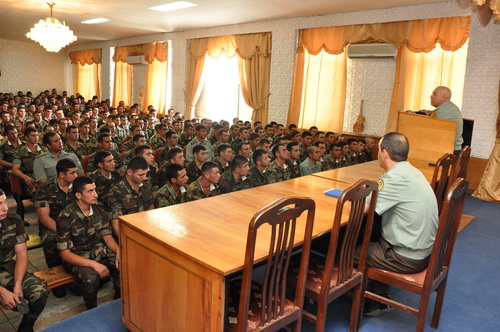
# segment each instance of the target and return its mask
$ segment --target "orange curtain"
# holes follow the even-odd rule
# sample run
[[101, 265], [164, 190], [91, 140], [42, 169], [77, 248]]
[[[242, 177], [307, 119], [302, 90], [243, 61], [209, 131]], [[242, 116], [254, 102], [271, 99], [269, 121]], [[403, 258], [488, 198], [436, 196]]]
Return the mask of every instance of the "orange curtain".
[[148, 63], [152, 63], [154, 59], [160, 62], [166, 62], [168, 59], [168, 47], [167, 49], [168, 42], [156, 42], [158, 43], [141, 44], [116, 47], [113, 57], [113, 62], [126, 62], [127, 56], [136, 55], [144, 55], [145, 59]]
[[[404, 44], [411, 52], [428, 52], [435, 48], [437, 41], [441, 44], [443, 50], [454, 51], [460, 48], [467, 40], [469, 36], [470, 16], [398, 22], [320, 28], [300, 30], [294, 72], [294, 80], [292, 86], [292, 93], [288, 116], [288, 123], [298, 123], [302, 117], [307, 117], [301, 113], [309, 111], [303, 108], [305, 98], [304, 93], [305, 76], [304, 72], [307, 57], [322, 54], [337, 55], [343, 53], [346, 46], [352, 43], [358, 43], [381, 42], [394, 44], [398, 49]], [[327, 69], [334, 73], [341, 72], [345, 65], [340, 62], [335, 62], [338, 67]], [[338, 81], [337, 91], [345, 90], [345, 80], [342, 82]], [[331, 128], [341, 127], [343, 123], [335, 123]], [[343, 114], [343, 107], [334, 111]], [[340, 121], [343, 116], [332, 115]]]
[[166, 113], [167, 84], [167, 79], [168, 65], [167, 61], [161, 62], [157, 60], [153, 60], [153, 62], [148, 64], [147, 78], [146, 87], [145, 98], [144, 102], [143, 109], [147, 109], [147, 105], [152, 105], [158, 112], [158, 113], [162, 115]]
[[271, 33], [258, 33], [256, 34], [233, 35], [194, 39], [190, 40], [189, 47], [188, 74], [185, 93], [186, 117], [193, 117], [196, 103], [198, 102], [203, 85], [203, 69], [206, 55], [216, 59], [224, 54], [228, 57], [233, 57], [237, 54], [241, 60], [239, 62], [240, 82], [243, 92], [243, 96], [247, 105], [254, 108], [253, 117], [251, 118], [267, 120], [269, 88], [270, 59], [271, 47]]
[[117, 107], [120, 101], [124, 101], [126, 109], [130, 107], [132, 99], [132, 66], [124, 62], [119, 61], [115, 62], [114, 85], [113, 91], [112, 106]]
[[[490, 0], [489, 2], [489, 6], [493, 13], [494, 20], [500, 20], [500, 0]], [[479, 6], [483, 6], [488, 1], [486, 0], [471, 0]]]
[[77, 63], [83, 66], [87, 64], [90, 65], [95, 63], [100, 64], [102, 63], [102, 50], [100, 49], [91, 49], [93, 50], [88, 50], [69, 52], [69, 56], [72, 64], [77, 64]]
[[88, 100], [97, 95], [100, 101], [101, 96], [100, 77], [100, 67], [102, 60], [102, 49], [93, 49], [91, 50], [87, 50], [70, 52], [69, 55], [71, 62], [74, 66], [74, 87], [75, 93], [79, 93]]

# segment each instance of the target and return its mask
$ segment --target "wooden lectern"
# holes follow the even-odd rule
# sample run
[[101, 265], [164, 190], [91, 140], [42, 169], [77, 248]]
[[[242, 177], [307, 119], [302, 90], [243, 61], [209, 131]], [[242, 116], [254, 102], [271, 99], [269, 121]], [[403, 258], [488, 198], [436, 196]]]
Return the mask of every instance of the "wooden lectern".
[[457, 126], [456, 122], [447, 120], [439, 119], [428, 116], [421, 115], [403, 112], [399, 112], [398, 127], [398, 132], [405, 135], [408, 139], [410, 144], [409, 158], [421, 160], [434, 163], [445, 153], [453, 153]]

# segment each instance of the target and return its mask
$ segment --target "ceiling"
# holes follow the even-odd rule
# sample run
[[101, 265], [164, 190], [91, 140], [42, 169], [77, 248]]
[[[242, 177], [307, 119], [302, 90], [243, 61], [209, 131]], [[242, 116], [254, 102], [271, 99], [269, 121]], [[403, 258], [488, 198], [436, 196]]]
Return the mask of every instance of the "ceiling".
[[[310, 1], [298, 0], [254, 0], [250, 1], [234, 0], [190, 0], [198, 6], [169, 12], [157, 12], [147, 8], [175, 1], [176, 0], [125, 0], [117, 1], [95, 0], [49, 0], [55, 2], [53, 16], [61, 21], [65, 21], [78, 37], [77, 43], [110, 40], [162, 32], [171, 32], [250, 22], [308, 16], [324, 15], [336, 13], [414, 5], [427, 3], [444, 2], [449, 0], [314, 0]], [[1, 7], [0, 14], [0, 39], [30, 41], [25, 35], [38, 20], [50, 16], [50, 10], [45, 0], [0, 0]], [[101, 17], [112, 20], [107, 23], [92, 25], [82, 24], [81, 21]]]

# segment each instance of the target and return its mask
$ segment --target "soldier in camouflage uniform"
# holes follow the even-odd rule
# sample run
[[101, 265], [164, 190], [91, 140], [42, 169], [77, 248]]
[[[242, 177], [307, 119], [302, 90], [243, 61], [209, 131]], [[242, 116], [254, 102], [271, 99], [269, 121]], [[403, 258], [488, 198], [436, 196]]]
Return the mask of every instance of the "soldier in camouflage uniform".
[[97, 145], [97, 140], [95, 136], [89, 134], [89, 123], [86, 121], [81, 121], [79, 125], [79, 135], [78, 142], [85, 144], [85, 145], [87, 149], [87, 153], [90, 154], [94, 152], [95, 149], [96, 151]]
[[358, 142], [356, 139], [350, 138], [347, 140], [348, 150], [347, 158], [349, 162], [349, 165], [354, 165], [359, 163], [358, 158], [358, 154], [357, 156], [358, 150]]
[[229, 142], [230, 136], [228, 131], [224, 129], [220, 129], [218, 135], [218, 139], [212, 146], [212, 148], [215, 154], [218, 150], [218, 147], [223, 144], [228, 144]]
[[186, 124], [184, 127], [184, 129], [180, 135], [179, 138], [178, 144], [182, 147], [186, 146], [190, 141], [194, 139], [194, 126], [191, 124]]
[[159, 183], [163, 183], [162, 184], [167, 182], [165, 173], [168, 166], [168, 165], [173, 164], [178, 164], [182, 166], [186, 165], [185, 164], [185, 161], [184, 154], [181, 148], [175, 147], [177, 148], [170, 149], [166, 155], [164, 163], [160, 161], [159, 165], [160, 165], [158, 169]]
[[209, 161], [203, 164], [202, 171], [202, 176], [197, 180], [189, 185], [187, 190], [186, 199], [188, 201], [198, 200], [209, 197], [213, 197], [219, 194], [219, 188], [217, 184], [219, 182], [221, 175], [219, 170], [217, 166], [214, 162]]
[[[46, 263], [49, 268], [61, 265], [62, 261], [57, 250], [56, 220], [60, 213], [73, 199], [72, 191], [70, 186], [77, 176], [77, 168], [75, 163], [68, 159], [63, 159], [58, 162], [56, 167], [57, 175], [55, 178], [44, 183], [36, 192], [34, 204], [37, 209], [39, 217], [39, 233], [43, 242], [43, 249]], [[58, 297], [63, 297], [65, 293], [64, 285], [53, 289], [53, 293]]]
[[88, 150], [86, 145], [78, 141], [79, 135], [79, 130], [76, 126], [72, 125], [66, 128], [66, 133], [67, 139], [63, 149], [68, 153], [72, 153], [76, 155], [80, 161], [89, 154]]
[[96, 191], [98, 195], [98, 200], [105, 208], [109, 212], [112, 210], [107, 202], [107, 194], [112, 187], [122, 179], [118, 171], [115, 170], [115, 165], [113, 155], [108, 151], [100, 151], [95, 154], [95, 161], [98, 167], [98, 169], [93, 172], [88, 173], [88, 175], [94, 182], [96, 187]]
[[147, 179], [151, 184], [152, 191], [153, 197], [160, 187], [165, 182], [162, 182], [160, 186], [159, 177], [159, 173], [157, 169], [157, 164], [155, 163], [154, 156], [152, 148], [148, 145], [143, 145], [136, 147], [134, 151], [136, 156], [141, 156], [147, 160], [149, 166], [149, 170], [147, 174]]
[[188, 183], [191, 183], [197, 180], [201, 175], [201, 170], [202, 166], [207, 160], [207, 153], [206, 148], [202, 145], [198, 145], [193, 148], [193, 155], [194, 159], [186, 165], [186, 169], [188, 177], [189, 178]]
[[217, 151], [217, 155], [218, 157], [213, 160], [217, 165], [221, 173], [221, 174], [228, 170], [230, 170], [230, 163], [234, 157], [234, 153], [229, 144], [222, 144], [218, 146]]
[[23, 191], [32, 196], [35, 194], [36, 186], [35, 188], [36, 183], [33, 171], [33, 166], [35, 158], [43, 152], [42, 148], [38, 144], [38, 133], [35, 128], [26, 128], [24, 132], [24, 136], [27, 144], [20, 149], [17, 150], [13, 161], [12, 174], [23, 179], [22, 187], [23, 185]]
[[13, 126], [9, 125], [5, 127], [5, 135], [7, 138], [7, 140], [0, 142], [0, 165], [4, 167], [3, 172], [11, 169], [17, 152], [21, 147], [22, 149], [23, 143], [19, 139], [17, 129]]
[[307, 149], [311, 146], [313, 139], [311, 132], [307, 131], [306, 131], [301, 134], [302, 139], [300, 143], [299, 142], [300, 156], [300, 160], [299, 164], [305, 160], [308, 156]]
[[268, 183], [266, 176], [265, 177], [266, 168], [270, 165], [271, 161], [268, 154], [263, 149], [258, 149], [254, 151], [252, 158], [254, 162], [254, 166], [250, 167], [249, 179], [251, 187], [256, 187], [264, 185]]
[[97, 306], [97, 293], [100, 279], [113, 275], [115, 299], [120, 298], [120, 284], [118, 271], [120, 264], [118, 245], [112, 236], [112, 230], [108, 216], [103, 207], [97, 204], [97, 194], [94, 183], [91, 178], [84, 176], [76, 179], [73, 184], [73, 188], [76, 200], [70, 204], [62, 211], [57, 220], [57, 230], [58, 240], [57, 247], [64, 263], [65, 268], [82, 282], [82, 292], [87, 311]]
[[48, 296], [47, 287], [45, 282], [32, 274], [27, 272], [19, 274], [18, 273], [27, 269], [28, 265], [28, 255], [26, 243], [28, 237], [25, 231], [22, 220], [16, 215], [8, 213], [7, 198], [4, 192], [0, 188], [0, 224], [1, 228], [0, 237], [0, 306], [6, 309], [15, 309], [17, 305], [21, 302], [20, 298], [24, 298], [28, 303], [28, 312], [24, 313], [22, 320], [17, 330], [22, 332], [33, 331], [34, 324], [38, 317], [44, 309]]
[[140, 134], [144, 135], [144, 134], [139, 125], [135, 125], [131, 126], [131, 131], [128, 137], [128, 140], [122, 143], [122, 151], [125, 152], [126, 152], [134, 148], [133, 139], [134, 136], [138, 134]]
[[116, 237], [119, 233], [119, 224], [118, 217], [129, 214], [149, 210], [153, 208], [152, 193], [151, 183], [147, 178], [149, 167], [148, 162], [142, 157], [138, 156], [131, 159], [128, 165], [125, 177], [119, 182], [109, 191], [107, 200], [112, 212], [111, 213], [112, 224]]
[[146, 145], [147, 143], [145, 135], [141, 134], [136, 134], [132, 139], [133, 144], [133, 148], [127, 151], [124, 156], [122, 164], [125, 169], [127, 164], [134, 156], [135, 158], [135, 148], [139, 146]]
[[249, 128], [244, 127], [239, 129], [239, 137], [235, 139], [231, 142], [231, 147], [235, 153], [235, 154], [238, 152], [237, 149], [238, 144], [243, 143], [249, 143]]
[[340, 167], [342, 167], [351, 166], [350, 161], [348, 157], [348, 153], [349, 149], [347, 143], [345, 142], [340, 142], [338, 144], [341, 150], [340, 161]]
[[169, 159], [168, 156], [169, 151], [174, 148], [179, 148], [178, 141], [179, 143], [179, 137], [177, 133], [173, 131], [168, 131], [166, 135], [166, 137], [167, 145], [160, 151], [158, 159], [159, 165], [162, 166], [166, 161], [167, 163]]
[[212, 149], [212, 146], [208, 140], [206, 140], [207, 132], [207, 128], [202, 125], [196, 125], [196, 135], [194, 139], [186, 145], [186, 160], [189, 161], [193, 160], [193, 148], [198, 145], [202, 145], [206, 148], [207, 154], [207, 160], [212, 160], [214, 157], [214, 153]]
[[273, 156], [274, 154], [275, 159], [268, 167], [266, 171], [266, 176], [268, 183], [274, 183], [289, 180], [291, 175], [289, 167], [285, 164], [287, 159], [288, 161], [290, 153], [286, 148], [284, 144], [283, 144], [273, 146], [272, 150]]
[[167, 126], [164, 124], [160, 123], [156, 125], [155, 124], [155, 129], [156, 133], [150, 138], [149, 143], [153, 150], [167, 146], [166, 134], [168, 130]]
[[160, 188], [155, 197], [154, 202], [155, 208], [158, 208], [170, 206], [186, 202], [186, 187], [188, 180], [187, 173], [184, 167], [180, 165], [176, 164], [171, 164], [166, 168], [165, 175], [167, 182], [164, 186]]
[[331, 144], [330, 147], [329, 153], [324, 156], [322, 166], [322, 171], [323, 171], [340, 168], [341, 166], [341, 149], [339, 145], [337, 144]]
[[296, 178], [301, 176], [300, 171], [300, 152], [299, 143], [293, 142], [291, 142], [287, 144], [287, 150], [288, 150], [290, 154], [290, 158], [286, 161], [286, 165], [289, 167], [290, 171], [290, 177], [291, 179]]
[[[118, 152], [111, 149], [111, 137], [107, 134], [101, 134], [98, 138], [98, 144], [99, 148], [98, 151], [102, 150], [110, 152], [113, 155], [115, 163], [115, 169], [118, 170], [121, 168], [122, 164], [121, 158], [119, 153]], [[87, 167], [87, 172], [92, 172], [96, 170], [97, 168], [95, 162], [95, 152], [90, 158]]]
[[235, 156], [231, 162], [231, 169], [223, 173], [219, 181], [220, 194], [228, 193], [251, 188], [250, 182], [247, 176], [248, 176], [250, 169], [247, 158], [237, 155], [239, 156]]

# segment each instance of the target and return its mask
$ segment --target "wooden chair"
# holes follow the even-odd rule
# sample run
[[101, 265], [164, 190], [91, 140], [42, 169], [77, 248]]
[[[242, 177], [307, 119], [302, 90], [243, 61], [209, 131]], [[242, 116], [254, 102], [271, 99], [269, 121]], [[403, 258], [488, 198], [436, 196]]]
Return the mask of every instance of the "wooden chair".
[[[315, 209], [315, 203], [312, 199], [306, 198], [282, 197], [257, 212], [250, 222], [249, 227], [242, 280], [231, 282], [230, 289], [228, 315], [229, 322], [228, 331], [276, 331], [290, 324], [295, 322], [295, 331], [300, 331], [305, 280], [309, 258]], [[297, 234], [304, 234], [303, 243], [302, 258], [294, 302], [286, 298], [286, 278], [296, 235], [296, 229], [300, 229]], [[266, 261], [265, 273], [263, 283], [259, 284], [252, 280], [257, 231], [265, 223], [266, 229], [260, 229], [265, 238], [270, 238], [270, 244], [268, 249], [269, 255]], [[296, 220], [306, 212], [305, 224]], [[260, 248], [262, 242], [258, 242]]]
[[[460, 153], [454, 166], [452, 171], [453, 177], [453, 179], [462, 178], [466, 178], [471, 151], [471, 149], [469, 146], [465, 146], [460, 152]], [[453, 182], [449, 184], [451, 185]]]
[[[368, 291], [365, 292], [365, 297], [370, 299], [375, 300], [417, 316], [417, 320], [416, 331], [424, 331], [425, 317], [428, 306], [429, 299], [432, 292], [436, 290], [437, 294], [431, 326], [437, 329], [444, 298], [448, 274], [458, 228], [461, 218], [465, 198], [468, 186], [468, 182], [462, 178], [458, 178], [451, 187], [447, 194], [440, 217], [439, 224], [428, 266], [424, 271], [414, 274], [401, 274], [376, 268], [368, 268], [366, 273], [367, 279], [373, 279], [410, 292], [420, 295], [420, 301], [418, 310], [406, 305]], [[364, 286], [366, 290], [366, 281]]]
[[453, 183], [453, 175], [452, 171], [454, 166], [456, 163], [457, 157], [452, 154], [446, 154], [437, 160], [431, 183], [431, 187], [433, 188], [437, 201], [438, 205], [438, 211], [441, 212], [442, 207], [445, 196], [447, 189], [451, 184], [449, 182]]
[[[356, 331], [360, 329], [358, 325], [363, 295], [362, 284], [366, 258], [373, 222], [378, 186], [376, 182], [362, 179], [343, 191], [338, 200], [327, 254], [326, 258], [320, 254], [311, 253], [306, 282], [305, 297], [318, 302], [317, 315], [303, 310], [304, 318], [316, 324], [316, 332], [324, 331], [327, 309], [328, 304], [342, 295], [353, 289], [355, 290], [351, 312], [349, 331]], [[357, 268], [354, 267], [355, 259], [356, 242], [361, 228], [365, 209], [366, 199], [371, 194], [372, 196], [366, 220], [366, 225]], [[337, 254], [340, 225], [344, 209], [349, 212], [349, 221], [345, 228], [345, 232], [341, 244], [340, 250]], [[296, 283], [296, 274], [291, 273], [289, 277], [289, 283]], [[298, 266], [298, 262], [295, 258], [291, 264], [293, 269]], [[346, 206], [350, 202], [350, 211]]]

